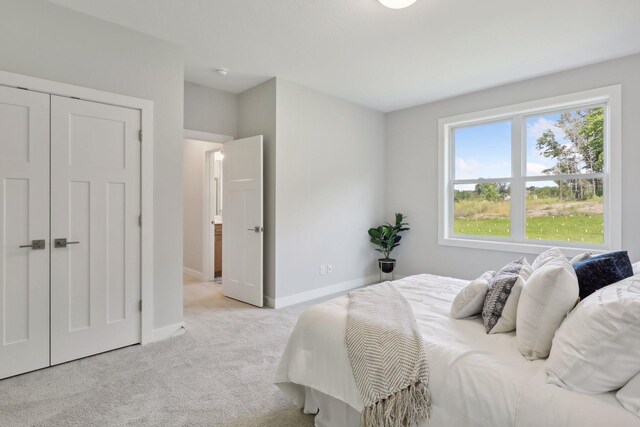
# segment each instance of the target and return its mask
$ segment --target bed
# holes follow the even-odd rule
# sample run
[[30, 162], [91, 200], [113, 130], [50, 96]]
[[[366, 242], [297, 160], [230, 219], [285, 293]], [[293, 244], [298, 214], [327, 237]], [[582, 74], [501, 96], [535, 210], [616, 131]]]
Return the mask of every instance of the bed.
[[[432, 418], [420, 426], [586, 426], [640, 426], [640, 418], [623, 408], [617, 400], [614, 392], [594, 395], [576, 393], [546, 383], [545, 360], [528, 361], [517, 351], [515, 333], [487, 335], [480, 318], [457, 320], [448, 316], [452, 301], [468, 281], [425, 274], [408, 277], [392, 282], [411, 305], [426, 346], [430, 371], [429, 387], [432, 398]], [[315, 423], [318, 427], [358, 427], [363, 404], [351, 371], [345, 343], [345, 327], [348, 297], [342, 296], [309, 308], [301, 315], [288, 343], [276, 374], [276, 385], [307, 413], [316, 414]]]

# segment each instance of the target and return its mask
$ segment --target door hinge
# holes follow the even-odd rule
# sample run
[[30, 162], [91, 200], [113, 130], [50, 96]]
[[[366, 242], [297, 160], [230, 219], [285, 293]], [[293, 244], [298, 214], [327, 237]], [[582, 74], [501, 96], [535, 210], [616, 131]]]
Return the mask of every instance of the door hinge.
[[139, 215], [139, 221], [138, 221], [140, 228], [142, 225], [142, 215]]
[[142, 300], [140, 300], [139, 303], [139, 311], [142, 312]]
[[139, 130], [138, 137], [139, 137], [139, 141], [142, 142], [143, 140], [143, 134], [142, 130]]

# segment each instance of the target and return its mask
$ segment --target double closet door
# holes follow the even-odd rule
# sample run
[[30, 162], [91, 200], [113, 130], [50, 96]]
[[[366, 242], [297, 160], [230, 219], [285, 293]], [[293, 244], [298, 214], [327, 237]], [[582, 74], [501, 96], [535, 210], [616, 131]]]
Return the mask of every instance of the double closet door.
[[0, 86], [0, 271], [0, 379], [140, 342], [140, 141], [140, 111], [30, 91]]

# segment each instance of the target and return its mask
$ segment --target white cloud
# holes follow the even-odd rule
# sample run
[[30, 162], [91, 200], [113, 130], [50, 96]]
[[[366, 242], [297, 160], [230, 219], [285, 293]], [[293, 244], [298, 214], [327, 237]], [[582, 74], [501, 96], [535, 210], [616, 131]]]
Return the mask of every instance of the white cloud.
[[530, 175], [541, 175], [543, 170], [548, 168], [548, 166], [543, 165], [543, 164], [531, 162], [527, 162], [527, 174]]
[[475, 160], [466, 161], [463, 159], [458, 157], [456, 160], [456, 174], [458, 177], [465, 176], [471, 176], [476, 175], [482, 169], [483, 165]]
[[507, 177], [511, 175], [510, 166], [509, 162], [503, 162], [483, 163], [473, 159], [467, 160], [457, 157], [455, 161], [456, 168], [455, 171], [455, 178], [458, 179], [493, 178], [500, 177]]
[[565, 145], [570, 143], [565, 139], [565, 135], [563, 130], [556, 126], [556, 122], [548, 120], [546, 117], [539, 117], [536, 121], [532, 123], [527, 120], [527, 142], [535, 143], [547, 130], [551, 130], [551, 131], [555, 136], [557, 141]]

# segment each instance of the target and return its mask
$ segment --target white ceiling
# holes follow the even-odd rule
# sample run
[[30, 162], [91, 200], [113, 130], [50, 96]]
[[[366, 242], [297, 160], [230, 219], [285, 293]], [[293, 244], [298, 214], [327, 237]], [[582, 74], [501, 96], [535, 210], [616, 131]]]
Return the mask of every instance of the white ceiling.
[[[383, 111], [389, 111], [565, 69], [640, 52], [640, 0], [419, 0], [407, 9], [393, 10], [382, 7], [377, 0], [49, 0], [55, 3], [182, 45], [185, 52], [185, 80], [237, 93], [275, 76], [281, 77]], [[226, 66], [231, 72], [227, 77], [218, 76], [213, 69]]]

